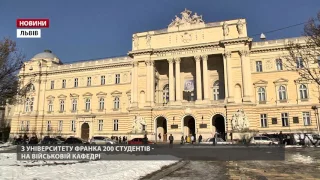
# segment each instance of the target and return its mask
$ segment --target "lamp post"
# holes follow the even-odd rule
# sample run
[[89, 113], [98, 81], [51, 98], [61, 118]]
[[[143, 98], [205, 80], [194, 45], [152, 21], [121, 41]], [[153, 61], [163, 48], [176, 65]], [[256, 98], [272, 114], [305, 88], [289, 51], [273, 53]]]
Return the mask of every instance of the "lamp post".
[[320, 135], [320, 129], [319, 118], [319, 114], [318, 107], [316, 106], [312, 106], [312, 109], [315, 111], [317, 128], [318, 135]]

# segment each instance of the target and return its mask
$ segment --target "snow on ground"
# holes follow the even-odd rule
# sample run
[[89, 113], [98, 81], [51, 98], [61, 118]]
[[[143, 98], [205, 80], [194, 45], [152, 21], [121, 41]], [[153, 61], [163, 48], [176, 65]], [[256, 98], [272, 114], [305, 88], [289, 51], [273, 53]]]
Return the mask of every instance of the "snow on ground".
[[294, 162], [306, 164], [310, 164], [315, 162], [313, 158], [312, 157], [303, 155], [299, 153], [295, 153], [297, 154], [292, 154], [288, 159], [288, 161], [292, 161]]
[[[16, 161], [16, 154], [12, 153], [7, 153], [5, 154], [0, 154], [0, 179], [7, 180], [5, 179], [34, 180], [49, 180], [53, 179], [68, 180], [80, 180], [84, 179], [97, 180], [105, 179], [112, 180], [117, 180], [121, 179], [132, 180], [137, 179], [157, 170], [161, 169], [161, 167], [169, 165], [177, 161], [107, 161], [92, 161], [83, 163], [71, 161], [65, 162], [70, 164], [64, 165], [47, 165], [55, 163], [53, 161], [49, 162], [38, 161], [34, 162], [30, 161]], [[25, 165], [37, 165], [31, 167]], [[61, 163], [61, 161], [57, 161], [57, 163]]]

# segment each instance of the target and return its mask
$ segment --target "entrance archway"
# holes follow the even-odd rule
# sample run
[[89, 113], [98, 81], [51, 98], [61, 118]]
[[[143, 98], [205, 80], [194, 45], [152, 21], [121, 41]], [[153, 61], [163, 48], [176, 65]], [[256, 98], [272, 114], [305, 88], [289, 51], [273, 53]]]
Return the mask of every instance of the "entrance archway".
[[191, 116], [186, 116], [186, 118], [185, 116], [183, 120], [184, 128], [184, 133], [185, 137], [187, 134], [188, 136], [190, 135], [194, 135], [196, 138], [196, 126], [195, 119]]
[[[167, 140], [167, 120], [163, 117], [161, 116], [156, 119], [156, 131], [155, 136], [156, 134], [156, 140], [158, 141], [162, 141], [166, 142]], [[160, 139], [159, 137], [159, 133], [161, 137]]]
[[90, 132], [89, 124], [87, 123], [83, 123], [81, 127], [81, 137], [82, 139], [87, 141], [89, 138], [89, 130]]
[[219, 114], [217, 114], [213, 116], [212, 121], [212, 126], [215, 127], [215, 131], [220, 134], [218, 135], [225, 140], [226, 140], [225, 122], [225, 118], [221, 115]]

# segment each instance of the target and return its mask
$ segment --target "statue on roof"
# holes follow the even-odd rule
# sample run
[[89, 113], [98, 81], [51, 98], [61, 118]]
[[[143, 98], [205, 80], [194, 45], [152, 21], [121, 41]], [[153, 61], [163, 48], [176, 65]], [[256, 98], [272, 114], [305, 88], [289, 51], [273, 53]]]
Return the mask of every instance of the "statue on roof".
[[196, 12], [195, 14], [191, 16], [192, 12], [191, 10], [185, 9], [184, 11], [179, 14], [181, 14], [181, 18], [180, 18], [177, 16], [175, 16], [175, 19], [170, 23], [168, 27], [176, 27], [185, 25], [198, 24], [202, 24], [205, 22], [202, 20], [202, 16], [199, 16]]
[[138, 37], [136, 33], [133, 38], [133, 43], [135, 48], [138, 48], [139, 44], [138, 39]]
[[229, 34], [229, 28], [227, 22], [224, 22], [223, 26], [223, 30], [224, 36], [228, 36]]
[[198, 13], [196, 13], [192, 16], [192, 20], [193, 24], [203, 23], [204, 21], [202, 19], [202, 15], [200, 16], [196, 14]]
[[146, 43], [147, 47], [149, 47], [150, 49], [151, 45], [151, 35], [148, 33], [146, 37]]
[[244, 24], [240, 18], [239, 21], [237, 23], [237, 29], [240, 36], [243, 32], [243, 24]]

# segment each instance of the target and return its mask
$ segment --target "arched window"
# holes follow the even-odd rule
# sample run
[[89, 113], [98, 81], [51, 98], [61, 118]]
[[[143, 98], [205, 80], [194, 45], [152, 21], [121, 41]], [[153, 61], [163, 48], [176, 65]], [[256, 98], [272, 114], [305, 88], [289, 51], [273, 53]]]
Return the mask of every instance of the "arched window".
[[302, 84], [301, 84], [299, 88], [300, 95], [300, 99], [307, 99], [308, 97], [308, 90], [306, 85]]
[[114, 109], [119, 109], [120, 105], [119, 97], [115, 97], [114, 102]]
[[53, 112], [53, 101], [51, 100], [49, 100], [48, 105], [48, 110], [49, 112]]
[[169, 84], [166, 84], [163, 89], [163, 101], [165, 104], [169, 102]]
[[266, 97], [265, 88], [263, 87], [259, 87], [258, 92], [258, 94], [259, 102], [263, 102], [266, 101]]
[[34, 100], [33, 96], [30, 100], [30, 110], [32, 113], [33, 110]]
[[287, 98], [286, 87], [282, 85], [283, 86], [280, 86], [278, 91], [279, 93], [279, 100], [286, 100]]
[[85, 110], [88, 111], [90, 110], [90, 107], [91, 103], [90, 105], [91, 101], [88, 97], [85, 102]]
[[29, 84], [27, 88], [27, 91], [35, 91], [35, 86], [33, 84]]
[[282, 61], [282, 59], [276, 59], [276, 64], [277, 70], [283, 70]]
[[213, 85], [213, 97], [215, 101], [220, 99], [219, 96], [219, 81], [215, 81]]
[[104, 98], [100, 98], [99, 101], [99, 110], [103, 110], [104, 108]]
[[63, 112], [64, 110], [64, 100], [60, 100], [60, 112]]
[[74, 99], [72, 101], [72, 111], [77, 111], [77, 101], [78, 100]]

